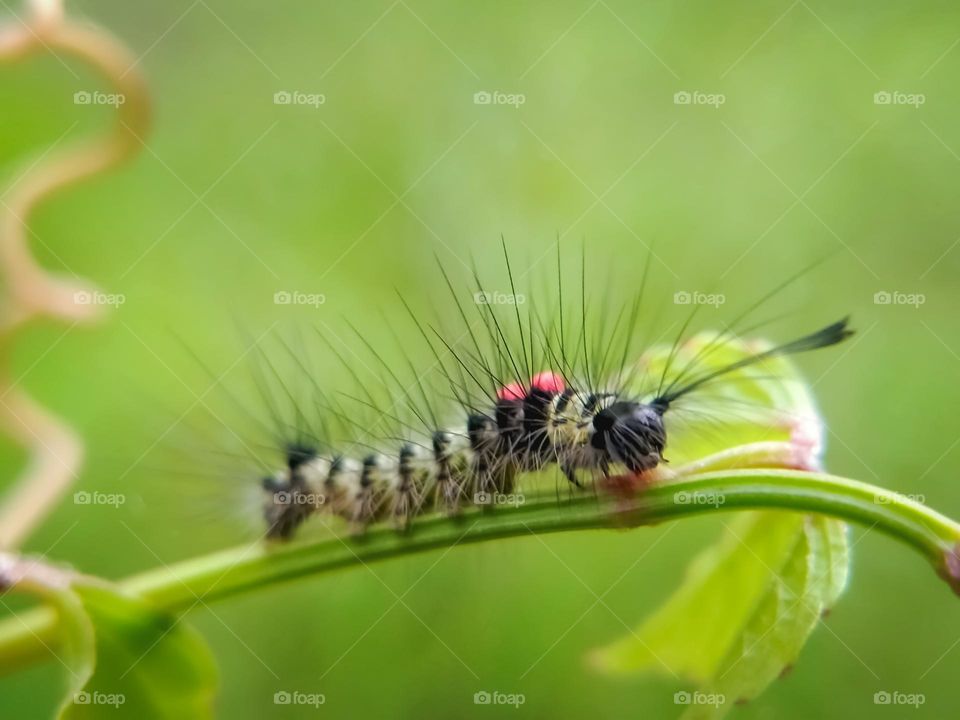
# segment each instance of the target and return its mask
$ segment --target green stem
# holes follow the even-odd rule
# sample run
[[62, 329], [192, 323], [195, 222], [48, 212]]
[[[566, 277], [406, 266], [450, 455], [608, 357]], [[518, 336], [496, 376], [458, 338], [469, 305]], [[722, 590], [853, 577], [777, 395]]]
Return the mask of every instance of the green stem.
[[[495, 539], [541, 533], [604, 528], [628, 528], [710, 513], [762, 508], [822, 513], [879, 530], [917, 549], [956, 592], [960, 593], [960, 524], [920, 504], [872, 485], [831, 475], [787, 470], [739, 470], [699, 474], [678, 482], [651, 487], [629, 501], [583, 497], [564, 502], [542, 501], [491, 511], [471, 511], [458, 518], [429, 517], [417, 522], [412, 531], [403, 535], [385, 527], [372, 530], [360, 537], [316, 540], [276, 545], [264, 543], [229, 549], [137, 575], [119, 582], [124, 589], [142, 595], [164, 611], [185, 612], [201, 600], [206, 603], [283, 582], [399, 556]], [[0, 672], [5, 673], [44, 659], [57, 644], [57, 616], [47, 608], [37, 608], [0, 623]]]

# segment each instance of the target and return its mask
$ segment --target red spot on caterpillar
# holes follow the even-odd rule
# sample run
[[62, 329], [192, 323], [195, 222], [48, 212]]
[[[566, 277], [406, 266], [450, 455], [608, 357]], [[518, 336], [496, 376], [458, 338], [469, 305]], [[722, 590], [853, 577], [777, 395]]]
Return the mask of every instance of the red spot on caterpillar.
[[518, 401], [523, 400], [526, 395], [526, 390], [522, 384], [518, 382], [513, 382], [500, 388], [497, 392], [497, 399], [504, 401]]
[[565, 389], [565, 384], [562, 376], [551, 371], [544, 371], [535, 375], [531, 381], [531, 387], [552, 394], [561, 394]]
[[[552, 395], [560, 394], [565, 390], [565, 384], [562, 376], [551, 371], [544, 371], [537, 374], [531, 379], [529, 389], [536, 389]], [[497, 390], [497, 399], [504, 401], [519, 401], [524, 399], [528, 392], [528, 388], [520, 382], [511, 382]]]

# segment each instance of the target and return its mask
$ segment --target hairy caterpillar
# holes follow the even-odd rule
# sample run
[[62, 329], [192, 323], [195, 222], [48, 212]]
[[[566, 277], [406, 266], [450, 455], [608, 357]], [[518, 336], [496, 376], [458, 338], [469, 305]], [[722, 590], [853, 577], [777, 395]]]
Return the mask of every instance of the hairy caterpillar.
[[[376, 366], [381, 398], [370, 390], [370, 380], [361, 378], [356, 365], [368, 366], [352, 348], [348, 359], [322, 331], [317, 335], [357, 382], [361, 397], [325, 390], [303, 359], [304, 351], [284, 345], [298, 375], [304, 376], [313, 388], [309, 401], [290, 391], [286, 375], [265, 358], [259, 380], [279, 432], [285, 463], [262, 480], [267, 536], [286, 539], [314, 513], [343, 517], [356, 531], [383, 520], [404, 531], [418, 514], [433, 511], [454, 515], [467, 505], [486, 505], [515, 492], [518, 476], [556, 466], [575, 490], [591, 485], [604, 492], [635, 492], [655, 480], [667, 452], [671, 416], [677, 403], [711, 385], [773, 359], [835, 345], [853, 334], [845, 319], [780, 345], [757, 347], [718, 366], [705, 363], [736, 336], [732, 328], [704, 342], [680, 369], [674, 367], [691, 318], [683, 325], [658, 376], [629, 359], [638, 346], [635, 337], [647, 273], [632, 303], [613, 314], [601, 308], [598, 333], [591, 338], [584, 274], [581, 270], [579, 313], [572, 321], [565, 312], [562, 281], [558, 280], [555, 302], [547, 313], [508, 304], [508, 310], [483, 300], [493, 295], [474, 273], [476, 316], [471, 317], [442, 265], [440, 269], [461, 326], [453, 333], [422, 322], [401, 299], [434, 363], [425, 373], [406, 357], [407, 378], [375, 348], [363, 332], [351, 326], [356, 340]], [[335, 421], [354, 430], [354, 438], [338, 448], [329, 426]], [[512, 268], [504, 246], [510, 295], [517, 298]], [[293, 419], [286, 419], [275, 391], [293, 407]], [[311, 430], [305, 418], [313, 410], [322, 420]], [[374, 416], [369, 422], [357, 421], [358, 409]], [[757, 306], [737, 317], [735, 326]], [[377, 437], [376, 426], [389, 427]]]

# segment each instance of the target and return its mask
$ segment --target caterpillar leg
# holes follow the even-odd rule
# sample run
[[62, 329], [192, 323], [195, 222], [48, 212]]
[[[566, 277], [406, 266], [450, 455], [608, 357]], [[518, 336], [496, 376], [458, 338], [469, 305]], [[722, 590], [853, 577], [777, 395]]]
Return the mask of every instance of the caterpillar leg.
[[402, 532], [407, 530], [412, 517], [419, 511], [419, 505], [415, 493], [412, 488], [399, 490], [391, 506], [390, 515], [394, 528]]
[[465, 480], [458, 482], [456, 478], [451, 477], [443, 481], [437, 483], [434, 490], [435, 494], [434, 504], [442, 512], [447, 515], [455, 515], [459, 513], [463, 501], [468, 499], [465, 487], [464, 488]]

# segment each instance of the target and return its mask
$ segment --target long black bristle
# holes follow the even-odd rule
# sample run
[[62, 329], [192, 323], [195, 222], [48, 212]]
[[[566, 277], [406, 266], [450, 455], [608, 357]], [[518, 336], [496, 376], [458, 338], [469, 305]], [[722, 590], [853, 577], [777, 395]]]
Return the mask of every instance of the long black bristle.
[[795, 354], [831, 346], [839, 343], [855, 333], [849, 326], [849, 316], [810, 334], [732, 363], [693, 380], [683, 386], [658, 395], [650, 404], [664, 410], [681, 397], [717, 378], [732, 372], [755, 364], [771, 357]]

